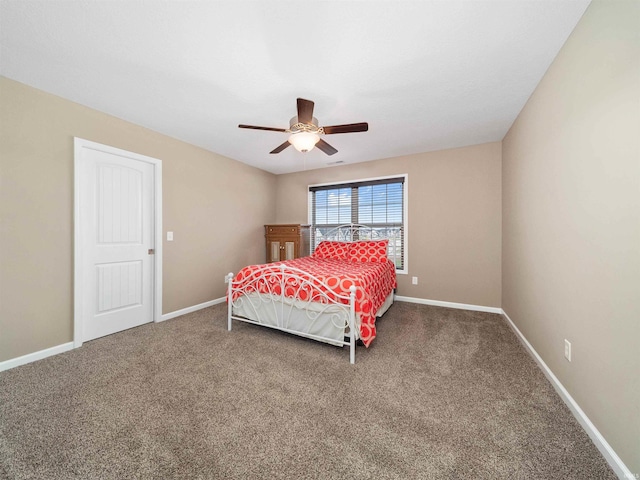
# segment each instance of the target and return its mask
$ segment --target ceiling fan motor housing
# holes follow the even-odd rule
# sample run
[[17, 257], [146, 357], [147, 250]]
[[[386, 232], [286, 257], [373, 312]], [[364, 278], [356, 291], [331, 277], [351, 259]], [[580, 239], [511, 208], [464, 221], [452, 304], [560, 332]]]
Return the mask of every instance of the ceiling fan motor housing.
[[320, 134], [324, 133], [322, 127], [318, 127], [318, 121], [316, 117], [312, 117], [311, 124], [299, 122], [298, 117], [299, 116], [295, 116], [290, 119], [290, 126], [289, 130], [292, 134], [303, 132], [308, 132]]

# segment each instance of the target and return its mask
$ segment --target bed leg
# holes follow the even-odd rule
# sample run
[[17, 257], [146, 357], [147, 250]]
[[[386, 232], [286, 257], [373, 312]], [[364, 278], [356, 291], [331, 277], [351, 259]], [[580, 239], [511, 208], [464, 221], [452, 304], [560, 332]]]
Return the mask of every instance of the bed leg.
[[228, 306], [228, 313], [227, 317], [228, 323], [228, 331], [232, 330], [232, 288], [233, 273], [231, 272], [227, 275], [226, 280], [228, 284], [227, 300]]
[[355, 365], [355, 356], [356, 338], [355, 331], [356, 327], [355, 322], [355, 297], [356, 287], [352, 285], [350, 288], [350, 363]]
[[355, 364], [355, 338], [353, 334], [350, 334], [350, 362], [351, 364]]

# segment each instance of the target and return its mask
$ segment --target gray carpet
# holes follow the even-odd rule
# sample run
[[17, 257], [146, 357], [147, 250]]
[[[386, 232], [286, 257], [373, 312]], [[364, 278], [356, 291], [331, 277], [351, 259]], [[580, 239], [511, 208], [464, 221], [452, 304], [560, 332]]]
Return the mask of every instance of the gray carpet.
[[378, 337], [370, 348], [358, 347], [356, 365], [349, 365], [347, 350], [240, 323], [226, 332], [226, 305], [219, 305], [159, 324], [152, 324], [86, 343], [83, 348], [0, 373], [0, 477], [11, 479], [140, 479], [243, 478], [601, 479], [616, 478], [600, 454], [499, 315], [396, 302], [378, 324]]

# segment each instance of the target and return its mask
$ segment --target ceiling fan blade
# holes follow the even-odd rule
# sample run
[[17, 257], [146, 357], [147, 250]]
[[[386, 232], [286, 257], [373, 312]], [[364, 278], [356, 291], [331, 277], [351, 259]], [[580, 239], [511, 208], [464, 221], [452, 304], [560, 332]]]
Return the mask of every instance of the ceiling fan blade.
[[286, 132], [286, 129], [270, 127], [266, 127], [241, 124], [237, 126], [240, 128], [251, 129], [262, 130], [273, 131], [282, 132]]
[[353, 132], [363, 132], [368, 131], [368, 123], [364, 122], [360, 123], [357, 123], [340, 125], [328, 126], [323, 127], [324, 133], [327, 134], [352, 133]]
[[283, 143], [270, 152], [270, 154], [275, 154], [279, 153], [285, 149], [290, 145], [290, 142], [288, 140]]
[[298, 122], [308, 124], [312, 124], [313, 113], [314, 107], [314, 102], [306, 99], [298, 98], [297, 100]]
[[339, 151], [326, 142], [321, 139], [314, 145], [326, 154], [328, 155], [332, 155], [338, 152]]

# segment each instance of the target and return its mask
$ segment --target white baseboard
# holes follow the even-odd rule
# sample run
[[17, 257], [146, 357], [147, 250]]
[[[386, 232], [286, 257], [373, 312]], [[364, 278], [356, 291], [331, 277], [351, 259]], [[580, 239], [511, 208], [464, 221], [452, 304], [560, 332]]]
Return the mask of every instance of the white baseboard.
[[160, 320], [160, 322], [175, 318], [183, 315], [203, 309], [217, 304], [223, 303], [226, 301], [226, 297], [220, 297], [220, 298], [189, 307], [162, 315]]
[[631, 472], [583, 411], [535, 350], [510, 318], [506, 312], [502, 312], [509, 325], [533, 358], [557, 392], [594, 443], [605, 459], [620, 479], [635, 479], [639, 478]]
[[0, 372], [7, 370], [55, 355], [68, 351], [74, 348], [74, 342], [69, 342], [64, 344], [52, 347], [39, 351], [28, 354], [23, 356], [0, 362]]
[[491, 307], [467, 304], [449, 302], [402, 296], [395, 295], [395, 300], [403, 302], [415, 303], [436, 306], [458, 309], [503, 314], [502, 309], [498, 307]]

